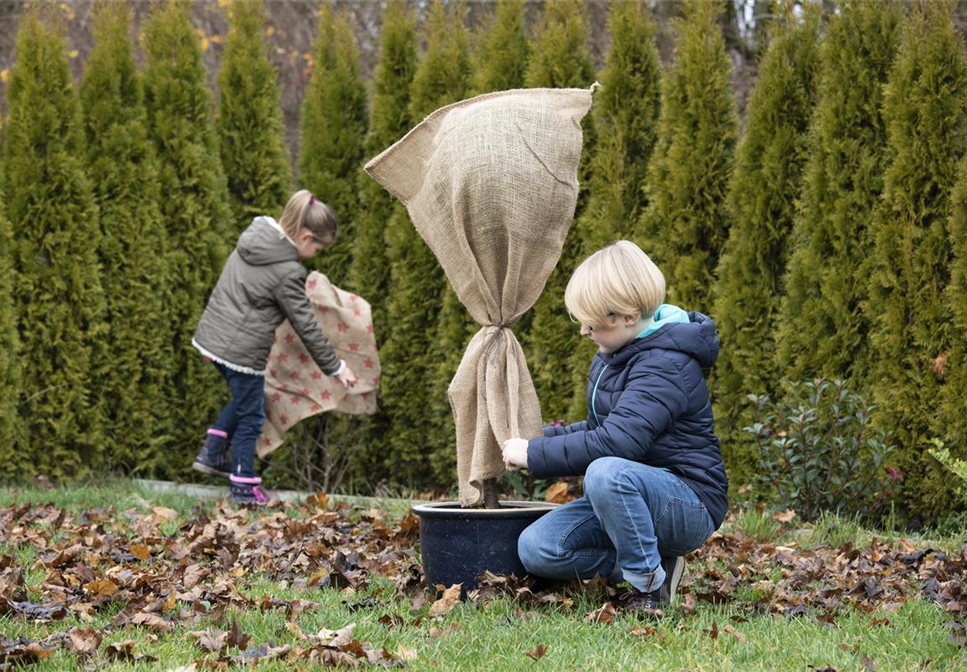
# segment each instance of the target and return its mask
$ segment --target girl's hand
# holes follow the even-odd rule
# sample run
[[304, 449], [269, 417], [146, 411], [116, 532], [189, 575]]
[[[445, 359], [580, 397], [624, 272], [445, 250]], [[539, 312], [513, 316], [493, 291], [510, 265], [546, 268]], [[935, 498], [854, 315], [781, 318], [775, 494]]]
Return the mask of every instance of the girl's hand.
[[352, 388], [358, 380], [356, 376], [347, 365], [342, 372], [334, 377], [335, 379], [347, 389]]
[[521, 438], [513, 438], [505, 441], [502, 449], [503, 459], [505, 466], [508, 470], [515, 469], [527, 469], [527, 457], [528, 441]]

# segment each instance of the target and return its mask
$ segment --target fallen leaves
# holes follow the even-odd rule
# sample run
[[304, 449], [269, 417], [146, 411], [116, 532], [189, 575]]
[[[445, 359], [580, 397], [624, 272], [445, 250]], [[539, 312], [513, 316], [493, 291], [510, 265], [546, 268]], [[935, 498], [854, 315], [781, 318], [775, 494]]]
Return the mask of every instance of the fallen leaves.
[[[59, 649], [69, 651], [86, 667], [99, 668], [117, 661], [154, 661], [136, 650], [134, 639], [116, 639], [137, 627], [140, 641], [184, 636], [201, 659], [193, 667], [199, 670], [228, 669], [265, 660], [283, 660], [286, 667], [401, 665], [419, 658], [418, 648], [394, 644], [394, 653], [355, 637], [353, 623], [331, 623], [314, 633], [303, 632], [297, 620], [319, 606], [309, 600], [246, 597], [249, 581], [269, 582], [284, 590], [313, 588], [340, 591], [339, 599], [349, 612], [377, 613], [379, 627], [400, 631], [423, 624], [428, 640], [458, 636], [462, 585], [428, 587], [413, 547], [419, 533], [419, 520], [409, 515], [393, 528], [379, 510], [353, 511], [319, 493], [293, 516], [277, 508], [255, 512], [222, 506], [198, 507], [182, 521], [175, 511], [154, 506], [149, 512], [94, 509], [74, 514], [52, 505], [23, 504], [0, 509], [0, 535], [8, 545], [33, 547], [36, 560], [24, 566], [12, 555], [0, 555], [0, 614], [40, 624], [56, 622], [74, 614], [83, 625], [37, 641], [0, 639], [0, 669], [40, 662]], [[693, 618], [701, 603], [733, 605], [730, 624], [701, 625], [713, 642], [739, 646], [748, 642], [741, 624], [765, 615], [812, 618], [832, 628], [840, 616], [858, 610], [869, 614], [869, 627], [892, 627], [889, 616], [911, 598], [935, 602], [947, 613], [950, 644], [965, 647], [967, 615], [967, 546], [959, 555], [918, 548], [906, 540], [806, 549], [792, 541], [782, 545], [763, 543], [740, 532], [715, 535], [690, 557], [677, 605], [667, 611], [683, 623]], [[601, 625], [618, 624], [616, 586], [599, 577], [591, 581], [536, 584], [533, 579], [484, 573], [465, 595], [469, 608], [486, 609], [498, 598], [512, 602], [514, 621], [532, 621], [551, 611], [567, 612], [582, 604], [585, 622]], [[281, 611], [285, 618], [272, 639], [248, 634], [232, 616], [246, 610]], [[626, 636], [658, 643], [665, 641], [657, 627], [633, 623]], [[537, 661], [547, 655], [547, 642], [523, 652]], [[774, 520], [785, 525], [797, 519], [794, 511], [775, 513]], [[873, 662], [854, 650], [857, 664], [869, 670]], [[109, 616], [110, 625], [100, 629], [91, 626], [98, 616]], [[373, 577], [383, 577], [385, 586], [368, 592]], [[27, 590], [25, 573], [43, 576]], [[404, 615], [390, 611], [396, 601]]]

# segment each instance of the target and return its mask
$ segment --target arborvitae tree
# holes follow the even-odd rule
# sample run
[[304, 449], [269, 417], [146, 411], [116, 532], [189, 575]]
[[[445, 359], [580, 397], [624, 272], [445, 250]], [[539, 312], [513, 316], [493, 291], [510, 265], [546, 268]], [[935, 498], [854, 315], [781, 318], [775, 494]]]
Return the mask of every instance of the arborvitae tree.
[[[580, 347], [579, 327], [570, 321], [563, 299], [568, 279], [581, 258], [583, 248], [583, 233], [577, 220], [572, 226], [565, 241], [561, 257], [534, 308], [525, 315], [514, 331], [523, 345], [545, 419], [569, 419], [568, 408], [574, 394], [572, 364], [575, 350]], [[588, 31], [584, 5], [580, 0], [550, 0], [545, 6], [544, 14], [528, 64], [526, 83], [527, 87], [586, 88], [595, 81], [595, 73], [587, 46]], [[582, 192], [575, 214], [579, 218], [590, 173], [590, 160], [595, 140], [590, 114], [583, 122], [584, 141], [581, 167], [579, 174]], [[587, 371], [588, 360], [583, 357], [575, 371]]]
[[[453, 459], [453, 431], [447, 436], [447, 423], [452, 421], [443, 381], [453, 347], [462, 352], [467, 321], [465, 308], [451, 304], [442, 323], [438, 316], [447, 304], [445, 297], [452, 292], [436, 259], [405, 214], [401, 213], [391, 219], [387, 233], [388, 252], [391, 265], [391, 294], [388, 309], [387, 340], [382, 352], [383, 374], [382, 401], [392, 422], [388, 443], [388, 464], [392, 465], [393, 477], [404, 483], [428, 483], [436, 468], [449, 471], [448, 467], [438, 467], [440, 461]], [[462, 99], [466, 94], [470, 72], [464, 4], [459, 3], [446, 12], [442, 2], [434, 0], [425, 30], [426, 51], [415, 73], [411, 89], [410, 116], [415, 123], [440, 107]]]
[[[937, 416], [938, 424], [937, 437], [942, 439], [954, 458], [967, 459], [967, 416], [964, 412], [964, 400], [967, 396], [967, 341], [961, 337], [952, 339], [949, 353], [945, 358], [943, 352], [937, 359], [937, 370], [943, 377], [944, 382], [941, 395], [941, 408]], [[950, 268], [950, 282], [945, 295], [946, 306], [951, 316], [950, 333], [957, 335], [967, 334], [967, 158], [961, 160], [957, 182], [950, 198], [952, 213], [947, 225], [952, 257]]]
[[643, 218], [640, 238], [646, 251], [664, 272], [667, 285], [667, 300], [689, 310], [711, 312], [711, 288], [722, 247], [727, 237], [730, 221], [727, 199], [738, 129], [735, 101], [730, 88], [731, 64], [717, 20], [722, 8], [722, 3], [688, 0], [685, 5], [685, 16], [675, 21], [677, 33], [674, 63], [667, 72], [663, 82], [662, 105], [657, 147], [651, 161], [648, 180], [649, 209]]
[[722, 254], [715, 291], [715, 317], [723, 347], [714, 371], [715, 424], [732, 474], [740, 482], [750, 482], [754, 466], [752, 444], [741, 428], [751, 424], [751, 418], [743, 412], [748, 394], [775, 394], [780, 374], [775, 357], [775, 332], [790, 234], [801, 189], [809, 122], [816, 100], [819, 65], [819, 6], [808, 5], [801, 18], [794, 16], [792, 1], [779, 8], [781, 17], [770, 24], [771, 38], [759, 69], [758, 81], [749, 102], [745, 135], [738, 147], [729, 203], [734, 222]]
[[92, 389], [92, 344], [104, 341], [104, 299], [100, 283], [97, 251], [101, 240], [96, 204], [82, 166], [83, 144], [78, 128], [79, 107], [66, 57], [66, 43], [59, 30], [44, 24], [37, 10], [23, 14], [17, 40], [17, 58], [7, 86], [8, 121], [4, 130], [4, 154], [0, 190], [7, 197], [7, 213], [13, 233], [12, 254], [16, 274], [15, 304], [21, 348], [22, 382], [18, 409], [25, 422], [25, 437], [16, 451], [5, 451], [2, 471], [8, 476], [38, 473], [61, 477], [79, 477], [102, 465], [100, 428], [103, 424], [97, 392]]
[[[612, 3], [609, 21], [611, 44], [606, 67], [600, 75], [601, 88], [596, 94], [591, 113], [595, 129], [596, 143], [590, 163], [590, 193], [587, 206], [575, 227], [583, 233], [584, 257], [619, 239], [634, 239], [637, 223], [648, 205], [644, 190], [647, 166], [655, 144], [660, 105], [661, 64], [655, 40], [656, 27], [643, 2]], [[586, 416], [586, 383], [589, 362], [595, 351], [594, 343], [587, 339], [580, 339], [571, 360], [573, 398], [568, 413], [570, 419]], [[568, 336], [572, 335], [577, 326], [570, 324]]]
[[234, 224], [239, 231], [244, 230], [255, 216], [267, 214], [278, 218], [291, 192], [292, 176], [285, 141], [277, 73], [270, 61], [263, 35], [265, 12], [262, 0], [250, 0], [229, 4], [230, 25], [218, 77], [219, 96], [216, 122], [220, 154], [233, 206]]
[[868, 3], [863, 0], [845, 0], [839, 14], [831, 16], [821, 50], [819, 101], [811, 125], [801, 201], [791, 237], [792, 251], [788, 260], [776, 339], [781, 376], [797, 380], [820, 375], [831, 378], [852, 378], [854, 390], [863, 391], [868, 327], [860, 306], [867, 294], [867, 277], [859, 270], [872, 251], [866, 229], [883, 187], [883, 175], [886, 169], [886, 131], [881, 112], [883, 86], [898, 46], [902, 8], [895, 2]]
[[522, 88], [524, 82], [530, 50], [530, 45], [525, 32], [525, 16], [526, 4], [515, 0], [498, 0], [492, 24], [482, 28], [478, 36], [479, 42], [473, 57], [473, 70], [472, 93], [476, 94]]
[[5, 202], [0, 194], [0, 460], [4, 465], [15, 461], [16, 452], [21, 449], [21, 424], [18, 411], [21, 370], [15, 299], [15, 276], [13, 271], [11, 226], [5, 215]]
[[870, 227], [873, 251], [866, 308], [871, 327], [870, 340], [873, 356], [874, 395], [878, 423], [888, 429], [901, 447], [900, 467], [905, 473], [904, 498], [912, 515], [930, 519], [938, 516], [948, 509], [953, 487], [927, 452], [930, 438], [943, 435], [943, 423], [938, 423], [937, 403], [941, 390], [936, 361], [965, 336], [953, 329], [952, 316], [942, 297], [950, 279], [951, 247], [946, 225], [952, 210], [950, 195], [956, 180], [957, 166], [967, 146], [967, 54], [952, 21], [953, 3], [934, 1], [914, 6], [904, 24], [903, 40], [885, 90], [883, 109], [892, 160], [884, 178], [883, 194]]
[[[372, 158], [404, 136], [413, 124], [410, 114], [410, 90], [417, 63], [417, 38], [414, 15], [407, 7], [404, 0], [389, 0], [382, 21], [380, 54], [374, 75], [369, 131], [364, 144], [365, 159]], [[386, 249], [386, 232], [388, 224], [395, 212], [405, 217], [403, 206], [377, 182], [361, 171], [359, 177], [360, 198], [365, 207], [361, 209], [353, 241], [354, 251], [348, 285], [371, 303], [377, 336], [390, 333], [386, 315], [390, 272]]]
[[359, 214], [358, 187], [359, 175], [364, 156], [363, 149], [367, 126], [366, 91], [359, 72], [359, 54], [353, 29], [345, 12], [335, 13], [328, 4], [321, 9], [321, 20], [312, 75], [302, 107], [299, 167], [299, 183], [333, 208], [341, 222], [336, 244], [326, 250], [315, 265], [335, 283], [340, 284], [346, 282], [352, 257], [356, 220]]
[[[417, 38], [414, 14], [408, 9], [404, 0], [390, 0], [385, 8], [380, 35], [381, 43], [379, 59], [374, 74], [369, 131], [364, 146], [367, 159], [375, 156], [401, 138], [413, 126], [409, 112], [410, 88], [417, 64]], [[387, 298], [390, 294], [390, 262], [387, 253], [386, 231], [392, 219], [409, 225], [403, 205], [367, 174], [360, 172], [359, 195], [362, 202], [353, 242], [353, 255], [348, 285], [372, 305], [375, 335], [380, 346], [389, 338], [393, 328], [387, 316]], [[377, 414], [362, 419], [360, 446], [353, 467], [355, 473], [367, 481], [375, 474], [390, 475], [385, 465], [387, 455], [386, 438], [390, 423], [381, 390]], [[385, 372], [386, 356], [382, 353], [382, 362]]]
[[153, 473], [170, 460], [165, 444], [169, 430], [168, 404], [158, 402], [166, 397], [171, 356], [171, 322], [167, 314], [170, 282], [165, 261], [166, 242], [160, 213], [157, 164], [146, 131], [142, 88], [132, 49], [130, 8], [125, 3], [103, 3], [97, 7], [94, 30], [95, 45], [86, 63], [81, 91], [87, 172], [93, 186], [104, 236], [100, 251], [110, 346], [97, 383], [105, 406], [105, 442], [111, 453], [111, 465]]
[[188, 466], [200, 441], [228, 396], [224, 383], [213, 367], [191, 345], [191, 338], [226, 257], [237, 239], [238, 229], [231, 220], [228, 192], [217, 149], [216, 137], [211, 117], [212, 103], [197, 33], [191, 25], [184, 2], [170, 2], [155, 8], [142, 36], [146, 60], [143, 83], [149, 135], [158, 157], [162, 214], [168, 241], [166, 260], [172, 282], [168, 316], [174, 326], [170, 389], [165, 399], [172, 407], [173, 456], [167, 465], [173, 470]]

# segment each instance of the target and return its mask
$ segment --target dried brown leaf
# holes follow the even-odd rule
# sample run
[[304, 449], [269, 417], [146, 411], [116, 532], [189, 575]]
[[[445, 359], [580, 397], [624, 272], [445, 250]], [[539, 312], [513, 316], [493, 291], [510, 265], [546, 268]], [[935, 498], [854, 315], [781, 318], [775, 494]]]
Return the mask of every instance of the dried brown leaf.
[[552, 503], [563, 504], [573, 500], [575, 498], [568, 493], [569, 486], [568, 482], [560, 481], [548, 487], [545, 496], [545, 501]]
[[85, 629], [75, 628], [68, 630], [69, 645], [72, 652], [81, 656], [87, 656], [93, 654], [99, 647], [103, 639], [102, 633], [91, 627]]
[[734, 637], [739, 641], [743, 643], [747, 642], [747, 637], [742, 633], [738, 631], [731, 625], [725, 625], [723, 630]]
[[610, 602], [606, 602], [603, 606], [586, 614], [585, 621], [591, 623], [596, 623], [611, 624], [614, 620], [616, 614], [615, 609]]
[[443, 616], [453, 610], [460, 601], [460, 596], [462, 584], [455, 584], [444, 590], [443, 586], [437, 586], [437, 589], [443, 591], [441, 597], [430, 606], [430, 616], [435, 617]]
[[189, 633], [195, 640], [196, 645], [204, 651], [213, 652], [220, 652], [226, 648], [229, 632], [212, 628], [209, 628], [202, 631], [193, 631]]
[[151, 556], [151, 551], [149, 546], [133, 543], [129, 545], [129, 552], [143, 562], [149, 560]]
[[529, 651], [525, 654], [529, 657], [535, 660], [539, 660], [546, 655], [547, 649], [545, 645], [541, 644], [536, 647], [535, 651]]

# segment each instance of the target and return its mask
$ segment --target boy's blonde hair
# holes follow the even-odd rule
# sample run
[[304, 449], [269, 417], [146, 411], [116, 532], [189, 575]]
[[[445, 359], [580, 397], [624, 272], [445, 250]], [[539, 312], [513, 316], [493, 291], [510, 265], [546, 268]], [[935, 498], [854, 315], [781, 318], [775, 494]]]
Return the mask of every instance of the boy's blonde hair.
[[338, 225], [338, 219], [332, 209], [325, 203], [314, 198], [309, 190], [303, 189], [295, 193], [286, 204], [279, 222], [285, 234], [294, 240], [303, 229], [309, 230], [318, 241], [328, 245], [335, 242]]
[[663, 274], [647, 255], [633, 242], [622, 240], [606, 247], [593, 254], [580, 264], [571, 277], [565, 292], [565, 304], [572, 319], [590, 327], [600, 327], [606, 323], [609, 316], [636, 315], [640, 318], [649, 318], [664, 301], [665, 293], [665, 282]]

